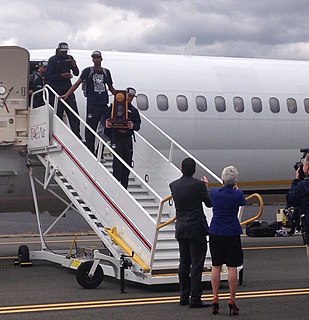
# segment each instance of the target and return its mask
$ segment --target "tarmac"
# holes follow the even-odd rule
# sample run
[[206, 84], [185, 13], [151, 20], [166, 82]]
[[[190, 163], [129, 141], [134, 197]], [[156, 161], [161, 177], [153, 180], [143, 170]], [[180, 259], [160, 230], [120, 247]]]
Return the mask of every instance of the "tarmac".
[[[228, 285], [225, 281], [221, 285], [220, 306], [219, 315], [212, 315], [211, 309], [193, 309], [179, 305], [179, 296], [178, 285], [165, 285], [147, 286], [126, 281], [125, 286], [126, 293], [121, 293], [119, 280], [108, 277], [95, 289], [85, 289], [79, 286], [75, 278], [75, 272], [52, 262], [35, 260], [32, 267], [18, 267], [14, 264], [20, 244], [27, 244], [30, 250], [40, 250], [41, 246], [37, 231], [35, 215], [28, 213], [0, 214], [2, 228], [0, 234], [0, 319], [47, 319], [72, 319], [76, 320], [99, 319], [145, 319], [149, 320], [168, 319], [174, 320], [199, 319], [230, 319], [227, 303], [228, 295]], [[242, 241], [244, 252], [244, 274], [243, 285], [238, 287], [237, 302], [240, 309], [238, 319], [308, 319], [309, 309], [309, 266], [301, 236], [286, 237], [254, 238], [243, 236]], [[78, 240], [81, 245], [100, 246], [97, 238], [83, 221], [74, 212], [70, 212], [74, 217], [74, 224], [63, 221], [60, 228], [47, 238], [48, 245], [53, 251], [63, 247], [69, 250], [75, 231], [80, 233]], [[212, 302], [210, 283], [204, 283], [203, 301]], [[275, 215], [276, 207], [266, 209], [266, 214], [263, 218], [271, 221]], [[54, 218], [42, 213], [42, 223], [49, 223]], [[21, 227], [22, 233], [15, 232]]]

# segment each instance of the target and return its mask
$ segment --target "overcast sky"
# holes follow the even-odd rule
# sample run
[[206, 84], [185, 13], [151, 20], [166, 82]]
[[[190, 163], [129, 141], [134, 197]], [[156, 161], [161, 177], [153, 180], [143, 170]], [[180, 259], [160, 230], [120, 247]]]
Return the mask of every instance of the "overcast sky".
[[192, 36], [197, 38], [194, 54], [206, 55], [294, 59], [309, 59], [309, 0], [303, 0], [139, 0], [6, 0], [1, 0], [0, 21], [0, 45], [19, 45], [28, 49], [47, 48], [55, 48], [60, 41], [67, 41], [72, 49], [90, 49], [145, 52], [158, 53], [183, 53], [187, 42]]

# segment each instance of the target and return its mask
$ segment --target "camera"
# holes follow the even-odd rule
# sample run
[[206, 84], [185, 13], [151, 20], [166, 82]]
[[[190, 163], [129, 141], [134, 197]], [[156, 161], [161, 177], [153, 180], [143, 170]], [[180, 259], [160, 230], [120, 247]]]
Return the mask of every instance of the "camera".
[[294, 168], [296, 172], [300, 167], [299, 174], [299, 179], [303, 179], [305, 178], [305, 174], [303, 170], [303, 163], [299, 161], [295, 163]]
[[[303, 163], [300, 161], [299, 161], [295, 163], [294, 168], [296, 172], [300, 167], [299, 174], [299, 179], [304, 179], [306, 177], [304, 172], [303, 169]], [[305, 149], [301, 149], [300, 152], [304, 153], [303, 154], [302, 158], [300, 159], [303, 160], [309, 152], [309, 148], [303, 148]]]

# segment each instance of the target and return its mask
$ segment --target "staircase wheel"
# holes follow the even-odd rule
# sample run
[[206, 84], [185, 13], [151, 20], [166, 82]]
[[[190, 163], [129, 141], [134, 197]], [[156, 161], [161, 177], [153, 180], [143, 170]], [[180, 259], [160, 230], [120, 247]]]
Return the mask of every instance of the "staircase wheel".
[[87, 289], [93, 289], [100, 285], [103, 280], [103, 276], [104, 276], [103, 270], [99, 264], [97, 268], [96, 269], [94, 275], [90, 278], [88, 275], [93, 263], [93, 261], [86, 261], [81, 264], [78, 268], [76, 272], [76, 279], [79, 284], [83, 287]]
[[29, 262], [29, 249], [27, 245], [21, 245], [18, 250], [18, 259], [19, 263], [25, 262]]

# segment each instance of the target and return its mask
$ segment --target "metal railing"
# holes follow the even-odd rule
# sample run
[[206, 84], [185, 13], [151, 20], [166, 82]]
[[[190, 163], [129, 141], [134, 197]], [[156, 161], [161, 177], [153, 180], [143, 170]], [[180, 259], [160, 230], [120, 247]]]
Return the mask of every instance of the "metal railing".
[[96, 156], [97, 162], [100, 162], [103, 152], [103, 148], [107, 148], [111, 154], [119, 160], [145, 187], [160, 201], [162, 199], [159, 194], [147, 184], [143, 178], [139, 176], [137, 172], [122, 159], [107, 142], [82, 119], [79, 114], [74, 111], [67, 103], [64, 99], [59, 99], [59, 96], [53, 88], [48, 85], [45, 85], [44, 88], [33, 93], [31, 100], [31, 107], [33, 102], [33, 97], [34, 95], [43, 91], [43, 98], [45, 103], [49, 103], [50, 99], [49, 98], [49, 92], [53, 93], [55, 97], [53, 104], [53, 116], [57, 116], [57, 111], [59, 100], [60, 100], [80, 122], [83, 126], [93, 134], [98, 144], [98, 151]]
[[[245, 198], [247, 200], [249, 200], [256, 197], [258, 199], [259, 203], [259, 209], [258, 213], [254, 216], [246, 220], [241, 222], [241, 223], [240, 222], [241, 226], [245, 226], [250, 223], [259, 218], [263, 213], [264, 209], [264, 205], [262, 197], [259, 194], [255, 193], [251, 195], [250, 195]], [[243, 213], [244, 208], [242, 208], [239, 219], [241, 220]]]
[[221, 178], [220, 178], [202, 163], [185, 149], [178, 143], [168, 135], [166, 133], [150, 120], [142, 114], [141, 115], [142, 119], [146, 121], [148, 123], [159, 133], [168, 140], [170, 144], [169, 149], [168, 156], [168, 160], [172, 163], [173, 163], [174, 155], [175, 148], [177, 148], [184, 153], [185, 156], [188, 157], [193, 158], [196, 163], [196, 165], [200, 167], [203, 171], [205, 171], [210, 175], [217, 181], [222, 184], [223, 182]]

